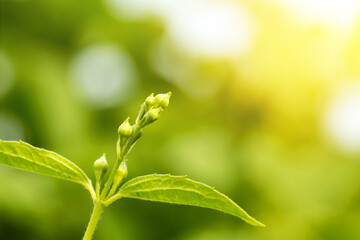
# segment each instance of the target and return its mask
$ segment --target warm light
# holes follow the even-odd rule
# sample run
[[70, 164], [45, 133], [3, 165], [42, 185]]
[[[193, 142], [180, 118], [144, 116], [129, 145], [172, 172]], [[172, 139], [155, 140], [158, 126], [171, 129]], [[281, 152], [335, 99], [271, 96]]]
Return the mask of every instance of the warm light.
[[353, 28], [358, 16], [360, 8], [360, 0], [278, 0], [279, 3], [283, 5], [294, 13], [304, 21], [315, 23], [329, 24], [333, 26], [345, 29], [351, 29]]
[[163, 19], [166, 29], [166, 33], [178, 47], [184, 50], [190, 55], [210, 57], [221, 57], [236, 56], [245, 52], [249, 49], [253, 34], [253, 22], [243, 7], [233, 0], [222, 1], [206, 0], [189, 0], [177, 1], [155, 0], [105, 0], [110, 12], [117, 16], [126, 17], [137, 18], [149, 15], [157, 16]]
[[239, 5], [232, 1], [221, 1], [199, 0], [197, 1], [186, 1], [183, 7], [177, 9], [169, 18], [169, 34], [178, 45], [188, 51], [190, 54], [203, 56], [216, 57], [232, 56], [241, 54], [245, 52], [249, 49], [253, 33], [253, 24], [243, 8]]
[[345, 150], [353, 152], [360, 152], [360, 84], [356, 84], [358, 85], [347, 88], [343, 90], [334, 97], [331, 103], [325, 116], [325, 126], [327, 131], [331, 137], [333, 141]]

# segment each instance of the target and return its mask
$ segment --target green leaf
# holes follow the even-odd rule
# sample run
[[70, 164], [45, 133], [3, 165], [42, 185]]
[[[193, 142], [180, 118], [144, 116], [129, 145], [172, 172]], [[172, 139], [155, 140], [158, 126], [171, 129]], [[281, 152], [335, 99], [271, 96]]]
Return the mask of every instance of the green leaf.
[[46, 150], [34, 147], [29, 144], [22, 142], [8, 141], [4, 141], [0, 140], [0, 164], [16, 168], [23, 170], [46, 175], [70, 181], [81, 184], [88, 188], [91, 186], [90, 181], [85, 174], [80, 168], [70, 161], [56, 153]]
[[233, 215], [242, 219], [248, 223], [257, 226], [266, 226], [250, 216], [241, 208], [225, 195], [202, 183], [194, 181], [183, 176], [175, 176], [159, 174], [154, 174], [134, 178], [125, 183], [121, 188], [119, 192], [120, 197], [140, 199], [145, 200], [168, 203], [195, 206], [213, 209], [216, 210]]

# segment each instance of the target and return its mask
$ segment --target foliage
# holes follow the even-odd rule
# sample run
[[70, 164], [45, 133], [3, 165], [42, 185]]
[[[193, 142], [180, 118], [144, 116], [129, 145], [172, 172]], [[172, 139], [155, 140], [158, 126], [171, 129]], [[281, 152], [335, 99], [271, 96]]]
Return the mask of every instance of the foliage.
[[97, 224], [104, 209], [116, 200], [123, 198], [131, 198], [168, 203], [195, 206], [213, 209], [233, 215], [255, 226], [265, 226], [250, 216], [240, 207], [225, 195], [202, 183], [194, 181], [183, 176], [176, 176], [156, 174], [137, 177], [128, 181], [119, 188], [122, 181], [128, 174], [126, 157], [138, 139], [142, 136], [143, 128], [157, 120], [162, 112], [169, 104], [171, 92], [164, 94], [159, 94], [155, 96], [152, 93], [141, 106], [139, 114], [134, 125], [131, 126], [128, 118], [121, 124], [118, 130], [119, 137], [117, 143], [117, 159], [106, 182], [102, 188], [101, 181], [108, 169], [108, 165], [105, 154], [94, 163], [94, 171], [96, 179], [96, 185], [94, 189], [89, 179], [81, 169], [70, 161], [56, 153], [42, 149], [37, 148], [23, 142], [5, 141], [0, 141], [0, 164], [32, 172], [46, 175], [82, 184], [89, 191], [94, 203], [94, 209], [89, 223], [83, 239], [88, 240], [92, 238]]

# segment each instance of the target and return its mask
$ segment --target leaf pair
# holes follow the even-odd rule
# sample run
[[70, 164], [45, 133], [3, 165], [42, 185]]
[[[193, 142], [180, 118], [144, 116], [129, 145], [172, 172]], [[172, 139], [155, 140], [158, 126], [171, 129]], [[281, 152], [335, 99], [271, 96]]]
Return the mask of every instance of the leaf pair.
[[[202, 207], [216, 210], [236, 216], [253, 225], [258, 226], [265, 226], [248, 215], [246, 212], [225, 195], [206, 185], [189, 179], [184, 176], [177, 176], [153, 174], [132, 179], [125, 183], [120, 189], [117, 198], [130, 198], [161, 202]], [[94, 199], [94, 191], [90, 180], [80, 168], [70, 161], [56, 153], [42, 149], [37, 148], [23, 142], [5, 141], [0, 141], [0, 164], [32, 172], [46, 175], [70, 181], [81, 184], [87, 188]]]

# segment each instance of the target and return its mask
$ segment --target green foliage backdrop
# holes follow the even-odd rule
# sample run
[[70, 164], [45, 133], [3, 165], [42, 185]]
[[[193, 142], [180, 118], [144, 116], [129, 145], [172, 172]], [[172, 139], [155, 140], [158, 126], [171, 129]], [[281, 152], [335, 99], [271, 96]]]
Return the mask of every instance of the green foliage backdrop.
[[[0, 140], [25, 140], [33, 145], [54, 151], [75, 162], [93, 179], [91, 164], [105, 152], [110, 163], [116, 159], [117, 126], [129, 115], [136, 116], [140, 103], [152, 92], [173, 92], [171, 105], [164, 116], [146, 134], [130, 157], [128, 178], [155, 173], [181, 175], [206, 183], [225, 193], [253, 216], [266, 224], [267, 228], [256, 228], [225, 214], [196, 208], [125, 199], [110, 206], [99, 224], [96, 239], [156, 240], [161, 239], [179, 240], [272, 239], [314, 240], [323, 239], [345, 240], [360, 239], [360, 184], [360, 133], [359, 129], [360, 75], [360, 20], [357, 8], [337, 7], [337, 11], [330, 11], [332, 6], [324, 1], [320, 11], [299, 16], [280, 1], [173, 1], [171, 5], [160, 1], [94, 0], [28, 1], [0, 0]], [[88, 192], [79, 185], [0, 166], [0, 239], [60, 239], [80, 239], [87, 223], [92, 205]]]

